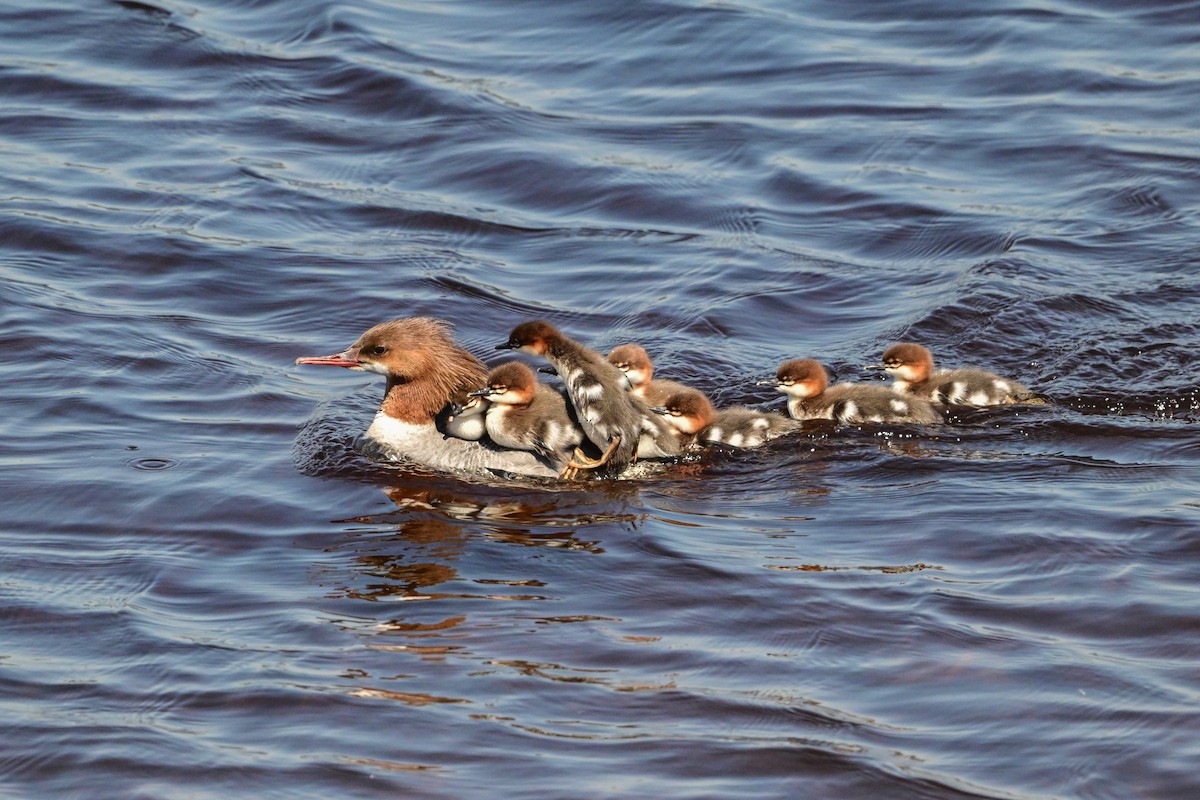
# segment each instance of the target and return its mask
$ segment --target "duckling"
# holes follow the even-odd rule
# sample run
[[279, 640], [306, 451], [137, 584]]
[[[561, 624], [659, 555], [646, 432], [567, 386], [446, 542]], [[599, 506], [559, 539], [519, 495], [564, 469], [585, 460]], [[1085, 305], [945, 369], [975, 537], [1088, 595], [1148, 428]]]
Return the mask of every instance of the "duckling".
[[463, 398], [461, 403], [453, 401], [443, 410], [440, 421], [440, 425], [445, 437], [452, 437], [469, 441], [479, 441], [487, 433], [486, 429], [485, 416], [490, 403], [486, 398], [467, 394]]
[[895, 378], [893, 385], [894, 391], [936, 403], [979, 407], [1020, 403], [1044, 404], [1045, 400], [1015, 381], [978, 368], [966, 368], [934, 371], [934, 358], [927, 348], [915, 343], [901, 343], [889, 347], [883, 354], [882, 363], [868, 365], [868, 369], [883, 369]]
[[613, 349], [607, 356], [608, 362], [619, 368], [628, 380], [630, 393], [650, 406], [661, 405], [671, 394], [689, 389], [686, 385], [673, 381], [654, 378], [654, 366], [646, 350], [639, 345], [630, 343], [621, 345]]
[[761, 411], [742, 406], [716, 411], [703, 393], [693, 389], [685, 389], [669, 396], [661, 406], [651, 409], [662, 416], [682, 434], [704, 444], [720, 444], [742, 448], [757, 447], [774, 438], [800, 429], [800, 423], [776, 413]]
[[535, 452], [564, 468], [570, 462], [572, 450], [583, 442], [582, 432], [568, 410], [565, 398], [551, 387], [539, 382], [531, 369], [521, 362], [509, 362], [493, 369], [487, 377], [487, 387], [470, 393], [473, 399], [485, 399], [488, 405], [485, 422], [487, 432], [493, 442], [500, 447]]
[[818, 419], [829, 419], [842, 424], [858, 424], [872, 422], [938, 423], [943, 421], [941, 415], [926, 401], [920, 398], [901, 395], [883, 386], [846, 383], [828, 387], [828, 375], [823, 365], [812, 359], [799, 359], [786, 362], [779, 367], [775, 381], [758, 381], [759, 384], [773, 385], [789, 397], [787, 405], [789, 414], [795, 420]]
[[776, 412], [759, 410], [744, 406], [735, 406], [718, 411], [710, 424], [698, 433], [698, 440], [706, 444], [719, 444], [741, 448], [753, 448], [758, 447], [775, 438], [800, 430], [801, 426], [799, 422]]

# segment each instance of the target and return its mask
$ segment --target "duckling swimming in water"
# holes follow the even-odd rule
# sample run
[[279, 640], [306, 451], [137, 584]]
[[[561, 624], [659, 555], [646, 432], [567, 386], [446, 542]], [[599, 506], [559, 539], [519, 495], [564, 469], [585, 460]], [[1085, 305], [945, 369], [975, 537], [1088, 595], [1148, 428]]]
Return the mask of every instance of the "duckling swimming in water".
[[742, 448], [757, 447], [776, 437], [799, 430], [801, 423], [774, 412], [760, 411], [743, 406], [737, 406], [717, 411], [702, 393], [693, 389], [685, 389], [669, 396], [661, 406], [656, 406], [652, 410], [664, 416], [667, 422], [686, 436], [702, 444], [720, 444]]
[[759, 381], [759, 384], [773, 385], [788, 396], [787, 406], [790, 416], [795, 420], [818, 419], [829, 419], [842, 424], [879, 423], [883, 422], [940, 423], [944, 419], [928, 402], [920, 398], [902, 395], [883, 386], [848, 383], [828, 387], [828, 374], [824, 366], [814, 359], [799, 359], [786, 362], [779, 367], [775, 381]]
[[678, 382], [654, 377], [654, 366], [646, 350], [639, 345], [630, 343], [616, 347], [607, 355], [607, 360], [620, 369], [625, 375], [630, 385], [629, 392], [650, 406], [660, 405], [672, 394], [692, 388]]
[[894, 377], [893, 389], [897, 392], [937, 403], [980, 407], [1020, 403], [1045, 404], [1045, 398], [1039, 397], [1017, 382], [979, 368], [965, 368], [934, 371], [934, 358], [927, 348], [915, 343], [900, 343], [890, 347], [884, 352], [881, 364], [868, 365], [868, 369], [883, 369]]

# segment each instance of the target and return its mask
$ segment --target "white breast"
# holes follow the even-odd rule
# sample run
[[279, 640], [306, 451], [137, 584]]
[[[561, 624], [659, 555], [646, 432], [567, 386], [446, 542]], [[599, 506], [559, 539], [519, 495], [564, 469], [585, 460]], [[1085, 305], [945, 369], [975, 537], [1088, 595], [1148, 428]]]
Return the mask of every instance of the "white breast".
[[488, 476], [495, 470], [540, 477], [556, 477], [558, 472], [529, 452], [517, 450], [498, 450], [479, 442], [443, 437], [433, 423], [419, 424], [402, 422], [379, 411], [363, 438], [360, 448], [367, 456], [377, 460], [404, 461], [444, 470]]

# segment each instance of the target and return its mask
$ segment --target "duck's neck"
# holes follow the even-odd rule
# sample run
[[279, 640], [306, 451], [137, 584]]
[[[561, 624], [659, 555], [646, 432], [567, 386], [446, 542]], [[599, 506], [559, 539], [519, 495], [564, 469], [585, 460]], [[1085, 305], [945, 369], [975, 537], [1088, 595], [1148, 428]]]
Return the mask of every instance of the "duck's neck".
[[[594, 360], [602, 361], [608, 366], [608, 362], [579, 343], [565, 336], [561, 336], [549, 341], [545, 354], [545, 358], [555, 365], [565, 362], [578, 363]], [[614, 370], [619, 370], [613, 365]]]
[[439, 412], [455, 397], [486, 384], [486, 369], [482, 363], [468, 352], [459, 348], [449, 348], [436, 359], [433, 368], [413, 377], [389, 375], [380, 411], [386, 416], [408, 424], [419, 425], [433, 425]]
[[818, 407], [823, 394], [819, 394], [803, 397], [789, 397], [787, 404], [790, 416], [795, 419], [803, 419], [811, 408]]

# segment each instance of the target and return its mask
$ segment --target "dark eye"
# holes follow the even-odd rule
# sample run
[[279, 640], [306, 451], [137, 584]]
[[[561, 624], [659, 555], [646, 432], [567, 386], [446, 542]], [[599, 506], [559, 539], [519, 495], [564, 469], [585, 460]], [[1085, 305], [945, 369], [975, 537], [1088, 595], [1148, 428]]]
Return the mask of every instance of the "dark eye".
[[380, 356], [386, 353], [388, 349], [384, 346], [379, 345], [369, 348], [369, 353], [376, 356]]

